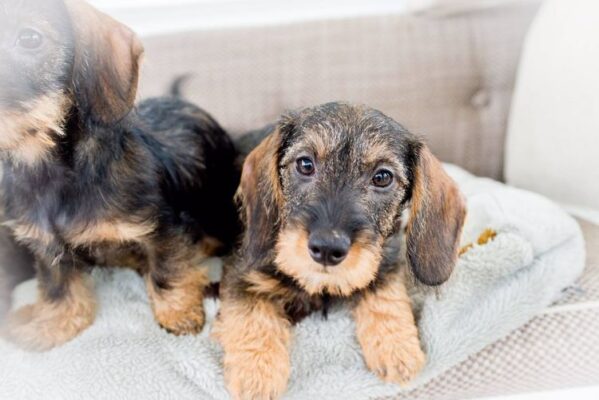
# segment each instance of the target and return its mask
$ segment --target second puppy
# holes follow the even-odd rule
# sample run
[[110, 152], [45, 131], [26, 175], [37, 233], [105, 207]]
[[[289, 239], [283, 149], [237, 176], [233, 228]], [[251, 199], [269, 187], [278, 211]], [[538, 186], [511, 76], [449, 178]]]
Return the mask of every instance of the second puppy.
[[11, 46], [3, 46], [0, 80], [0, 155], [3, 165], [2, 191], [7, 222], [17, 239], [28, 246], [35, 255], [40, 297], [35, 304], [24, 307], [10, 315], [5, 331], [11, 340], [29, 349], [45, 350], [70, 340], [93, 322], [96, 307], [92, 288], [85, 278], [86, 267], [96, 264], [103, 249], [118, 246], [134, 247], [147, 257], [147, 287], [155, 318], [162, 327], [175, 334], [197, 333], [204, 324], [203, 291], [208, 282], [206, 271], [197, 267], [198, 262], [236, 240], [237, 214], [233, 196], [238, 182], [233, 145], [224, 131], [207, 113], [184, 101], [171, 98], [147, 100], [134, 109], [142, 47], [137, 37], [126, 27], [79, 0], [2, 0], [0, 37]]
[[292, 113], [271, 129], [268, 136], [245, 160], [239, 192], [246, 229], [238, 261], [226, 270], [221, 289], [223, 303], [213, 332], [224, 348], [225, 379], [233, 397], [244, 399], [273, 399], [285, 390], [290, 371], [289, 352], [292, 324], [313, 311], [326, 309], [333, 302], [346, 302], [352, 307], [359, 341], [368, 367], [386, 381], [406, 383], [417, 375], [425, 361], [399, 261], [402, 211], [411, 209], [406, 241], [409, 264], [416, 278], [428, 285], [439, 285], [448, 279], [456, 262], [458, 246], [465, 215], [465, 205], [458, 189], [426, 146], [391, 118], [371, 108], [337, 103], [331, 103]]

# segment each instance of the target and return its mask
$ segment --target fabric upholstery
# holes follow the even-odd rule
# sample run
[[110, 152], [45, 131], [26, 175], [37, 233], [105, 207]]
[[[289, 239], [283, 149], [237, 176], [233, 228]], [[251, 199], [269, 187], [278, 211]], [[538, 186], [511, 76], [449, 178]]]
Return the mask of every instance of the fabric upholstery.
[[408, 3], [408, 8], [411, 12], [420, 13], [426, 13], [427, 15], [444, 16], [475, 12], [487, 8], [494, 8], [498, 6], [503, 6], [517, 2], [521, 3], [528, 0], [404, 0]]
[[506, 169], [506, 179], [511, 184], [540, 193], [564, 204], [592, 209], [599, 217], [599, 159], [597, 150], [599, 143], [599, 80], [599, 2], [592, 0], [552, 1], [544, 4], [527, 38], [515, 93], [510, 122]]
[[501, 178], [503, 167], [503, 151], [507, 117], [522, 40], [537, 7], [538, 2], [510, 3], [506, 6], [442, 18], [419, 15], [395, 15], [309, 22], [289, 25], [204, 31], [175, 35], [145, 38], [146, 56], [141, 83], [141, 97], [165, 94], [174, 76], [192, 73], [184, 91], [187, 96], [210, 112], [235, 135], [275, 121], [284, 110], [337, 100], [365, 103], [380, 109], [427, 139], [433, 150], [442, 160], [457, 164], [478, 175]]

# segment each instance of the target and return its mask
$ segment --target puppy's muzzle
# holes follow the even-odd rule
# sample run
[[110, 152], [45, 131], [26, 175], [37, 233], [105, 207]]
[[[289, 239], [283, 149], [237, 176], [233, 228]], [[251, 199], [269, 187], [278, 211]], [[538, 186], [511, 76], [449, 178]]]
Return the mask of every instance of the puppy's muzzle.
[[309, 253], [313, 260], [325, 266], [335, 266], [341, 263], [348, 255], [351, 245], [350, 237], [344, 232], [337, 230], [318, 229], [310, 233], [309, 237], [308, 246]]

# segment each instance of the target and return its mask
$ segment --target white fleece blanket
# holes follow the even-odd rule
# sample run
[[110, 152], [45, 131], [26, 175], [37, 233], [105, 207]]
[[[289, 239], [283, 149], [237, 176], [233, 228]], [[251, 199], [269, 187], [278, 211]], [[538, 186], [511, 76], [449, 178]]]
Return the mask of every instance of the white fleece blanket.
[[[414, 291], [423, 346], [428, 354], [428, 364], [415, 386], [423, 384], [523, 324], [559, 297], [561, 291], [578, 277], [584, 266], [583, 239], [577, 223], [552, 203], [537, 195], [508, 187], [490, 180], [477, 178], [453, 166], [446, 166], [468, 198], [469, 213], [463, 243], [473, 242], [486, 227], [498, 231], [496, 238], [484, 245], [476, 245], [462, 256], [450, 281], [438, 292], [416, 287]], [[220, 347], [210, 339], [208, 332], [217, 309], [217, 301], [207, 300], [208, 327], [197, 337], [175, 337], [160, 329], [153, 320], [142, 279], [129, 270], [95, 270], [93, 274], [100, 307], [94, 325], [68, 344], [46, 353], [36, 354], [24, 352], [0, 340], [0, 399], [145, 399], [228, 399], [223, 382]], [[401, 390], [398, 386], [383, 383], [366, 369], [353, 332], [353, 323], [346, 309], [332, 311], [326, 321], [319, 315], [310, 316], [296, 327], [292, 352], [292, 374], [286, 399], [363, 399], [394, 395]], [[34, 301], [35, 282], [27, 282], [15, 292], [16, 304]]]

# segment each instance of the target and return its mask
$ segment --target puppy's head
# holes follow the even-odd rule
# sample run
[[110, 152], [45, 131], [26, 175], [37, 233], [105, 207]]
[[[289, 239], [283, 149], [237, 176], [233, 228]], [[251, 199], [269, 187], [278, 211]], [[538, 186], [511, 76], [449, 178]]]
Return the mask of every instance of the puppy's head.
[[375, 279], [385, 253], [385, 243], [399, 232], [402, 212], [408, 207], [411, 211], [407, 232], [407, 252], [410, 265], [416, 277], [427, 285], [439, 285], [448, 279], [456, 261], [458, 244], [465, 215], [465, 205], [457, 187], [443, 170], [439, 162], [423, 144], [392, 119], [372, 109], [331, 102], [284, 117], [275, 130], [250, 154], [245, 162], [239, 196], [242, 202], [247, 230], [244, 241], [244, 256], [252, 264], [273, 262], [280, 271], [292, 277], [311, 294], [324, 293], [346, 296], [369, 285]]
[[139, 41], [129, 29], [93, 8], [81, 0], [2, 0], [0, 10], [0, 130], [0, 150], [17, 151], [24, 147], [52, 145], [54, 137], [62, 133], [62, 125], [71, 107], [76, 107], [81, 118], [92, 123], [109, 124], [122, 119], [132, 108], [136, 93], [139, 61], [143, 49]]

